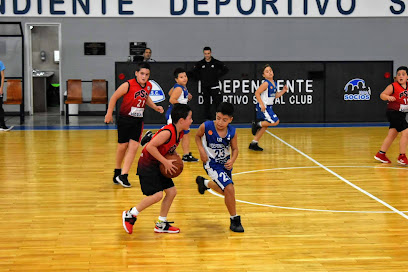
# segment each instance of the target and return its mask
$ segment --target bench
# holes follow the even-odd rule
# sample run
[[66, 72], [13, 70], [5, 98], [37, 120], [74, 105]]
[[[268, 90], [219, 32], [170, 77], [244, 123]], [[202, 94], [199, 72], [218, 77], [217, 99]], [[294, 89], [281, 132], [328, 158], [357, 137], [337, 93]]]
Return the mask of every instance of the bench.
[[6, 90], [7, 94], [6, 101], [3, 102], [3, 104], [8, 105], [20, 105], [20, 114], [19, 112], [20, 118], [20, 124], [21, 126], [24, 122], [24, 105], [23, 100], [22, 83], [21, 79], [6, 79], [7, 83], [7, 88]]
[[[67, 94], [65, 102], [66, 107], [65, 112], [66, 120], [66, 124], [69, 124], [69, 116], [73, 116], [69, 114], [69, 104], [82, 104], [86, 103], [95, 104], [106, 104], [106, 112], [108, 108], [108, 81], [101, 79], [95, 79], [91, 81], [83, 81], [79, 79], [68, 79], [67, 82]], [[88, 83], [92, 82], [92, 96], [90, 101], [84, 101], [82, 97], [82, 82], [88, 82]]]

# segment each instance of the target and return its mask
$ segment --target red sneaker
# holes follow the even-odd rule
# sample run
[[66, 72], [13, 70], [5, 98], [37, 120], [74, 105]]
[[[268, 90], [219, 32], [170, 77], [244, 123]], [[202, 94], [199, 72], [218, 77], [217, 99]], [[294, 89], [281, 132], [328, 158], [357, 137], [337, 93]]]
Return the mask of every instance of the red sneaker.
[[408, 160], [405, 154], [401, 154], [400, 156], [399, 154], [398, 160], [397, 162], [402, 165], [408, 165]]
[[131, 214], [130, 215], [130, 211], [123, 211], [122, 216], [122, 218], [123, 226], [126, 232], [130, 234], [133, 232], [133, 226], [135, 223], [137, 219], [137, 217]]
[[391, 163], [391, 162], [387, 157], [385, 154], [386, 153], [381, 153], [379, 152], [373, 157], [377, 160], [383, 163]]
[[179, 233], [180, 231], [180, 229], [176, 227], [170, 225], [170, 223], [175, 223], [173, 222], [164, 221], [166, 222], [158, 222], [160, 221], [156, 222], [156, 226], [155, 227], [154, 232], [159, 233]]

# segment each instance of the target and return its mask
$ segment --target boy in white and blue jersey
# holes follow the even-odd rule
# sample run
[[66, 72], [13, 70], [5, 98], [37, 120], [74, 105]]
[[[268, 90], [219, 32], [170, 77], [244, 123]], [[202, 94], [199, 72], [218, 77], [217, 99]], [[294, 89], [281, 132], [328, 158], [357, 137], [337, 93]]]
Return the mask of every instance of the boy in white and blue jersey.
[[275, 98], [281, 97], [288, 89], [286, 84], [281, 91], [277, 91], [276, 83], [273, 79], [274, 74], [272, 69], [270, 65], [266, 64], [262, 70], [262, 74], [265, 80], [256, 91], [255, 94], [258, 103], [256, 105], [256, 117], [257, 121], [252, 122], [252, 133], [254, 137], [248, 148], [255, 151], [263, 151], [263, 148], [259, 147], [258, 142], [268, 127], [273, 126], [277, 126], [279, 123], [279, 119], [273, 110], [272, 106]]
[[231, 172], [234, 164], [238, 156], [238, 151], [237, 136], [235, 128], [230, 125], [233, 119], [234, 108], [232, 104], [227, 102], [222, 102], [219, 106], [216, 113], [216, 120], [212, 121], [207, 121], [199, 126], [195, 139], [204, 168], [212, 180], [207, 180], [203, 177], [197, 176], [196, 181], [199, 193], [204, 194], [206, 190], [210, 188], [225, 196], [225, 203], [230, 214], [230, 229], [235, 232], [245, 232], [241, 224], [241, 218], [236, 212], [235, 190]]
[[[168, 109], [165, 114], [168, 125], [172, 123], [171, 112], [175, 104], [186, 104], [192, 99], [192, 95], [188, 91], [186, 86], [188, 81], [187, 72], [182, 68], [176, 68], [174, 72], [174, 76], [176, 83], [169, 92], [169, 101], [170, 103]], [[184, 132], [184, 136], [182, 139], [181, 144], [183, 152], [182, 160], [186, 162], [196, 162], [199, 160], [194, 157], [190, 151], [190, 136], [189, 134], [190, 130]], [[153, 135], [152, 131], [147, 131], [145, 135], [141, 141], [141, 145], [144, 145], [152, 139]]]

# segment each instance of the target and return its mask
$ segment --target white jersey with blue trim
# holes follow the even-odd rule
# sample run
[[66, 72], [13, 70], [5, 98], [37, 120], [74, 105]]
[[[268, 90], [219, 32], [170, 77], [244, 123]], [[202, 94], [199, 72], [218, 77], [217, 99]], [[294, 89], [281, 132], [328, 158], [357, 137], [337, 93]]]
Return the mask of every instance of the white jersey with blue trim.
[[[186, 87], [176, 83], [173, 87], [173, 91], [178, 87], [179, 87], [183, 90], [182, 91], [180, 95], [177, 99], [178, 103], [183, 104], [187, 104], [188, 102], [188, 95], [189, 93]], [[166, 115], [167, 123], [168, 124], [172, 123], [171, 117], [171, 113], [173, 106], [174, 105], [170, 103], [165, 115]]]
[[273, 104], [276, 94], [277, 91], [276, 82], [273, 81], [273, 83], [270, 81], [266, 79], [264, 80], [268, 83], [268, 87], [267, 90], [266, 90], [260, 94], [262, 102], [263, 102], [265, 106], [269, 105], [273, 105]]
[[219, 136], [215, 127], [214, 121], [207, 121], [204, 123], [205, 127], [205, 132], [202, 138], [202, 143], [205, 150], [209, 159], [210, 165], [219, 164], [224, 165], [230, 158], [230, 143], [235, 135], [236, 129], [228, 124], [227, 130], [227, 134], [223, 138]]

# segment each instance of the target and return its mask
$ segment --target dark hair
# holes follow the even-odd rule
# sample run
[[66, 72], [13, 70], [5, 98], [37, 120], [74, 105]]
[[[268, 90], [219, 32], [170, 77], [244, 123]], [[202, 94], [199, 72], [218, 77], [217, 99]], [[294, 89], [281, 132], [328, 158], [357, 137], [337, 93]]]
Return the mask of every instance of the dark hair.
[[171, 110], [171, 115], [172, 123], [175, 124], [181, 119], [181, 118], [186, 119], [191, 109], [187, 104], [182, 104], [178, 103], [174, 105], [172, 111]]
[[150, 69], [150, 64], [146, 62], [139, 62], [136, 67], [136, 71], [138, 72], [142, 69], [144, 69], [142, 68], [146, 69], [150, 70], [151, 68]]
[[408, 73], [408, 67], [404, 66], [400, 66], [397, 70], [397, 74], [398, 72], [398, 71], [402, 70], [406, 71], [407, 75]]
[[270, 65], [269, 64], [265, 64], [262, 68], [262, 74], [263, 74], [266, 68], [270, 67], [272, 69]]
[[152, 52], [151, 48], [146, 47], [144, 51], [144, 54], [146, 50], [150, 50]]
[[203, 48], [203, 52], [204, 51], [208, 50], [211, 51], [211, 48], [208, 46], [207, 46]]
[[223, 102], [221, 103], [220, 103], [217, 109], [217, 113], [218, 112], [224, 115], [229, 115], [227, 116], [233, 117], [234, 111], [234, 107], [231, 103], [227, 102]]
[[174, 78], [178, 78], [179, 74], [182, 73], [186, 73], [186, 70], [180, 67], [179, 67], [175, 69], [174, 72]]

